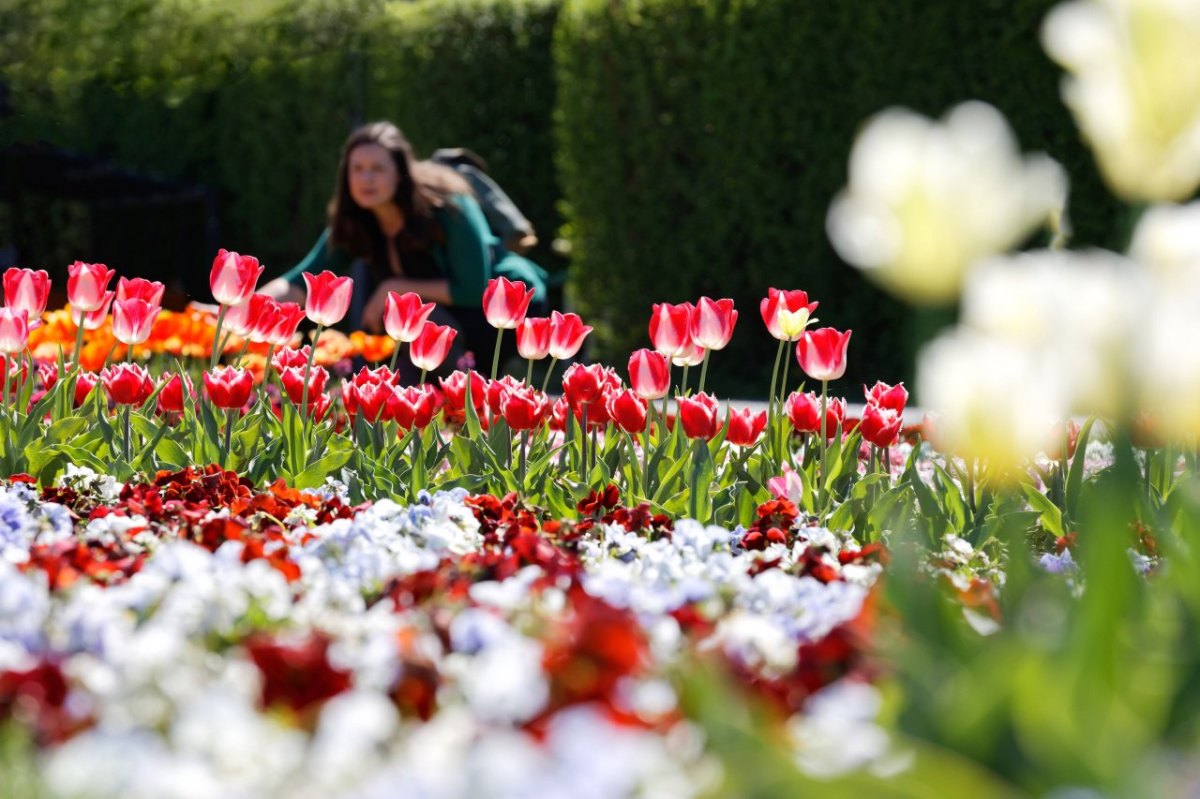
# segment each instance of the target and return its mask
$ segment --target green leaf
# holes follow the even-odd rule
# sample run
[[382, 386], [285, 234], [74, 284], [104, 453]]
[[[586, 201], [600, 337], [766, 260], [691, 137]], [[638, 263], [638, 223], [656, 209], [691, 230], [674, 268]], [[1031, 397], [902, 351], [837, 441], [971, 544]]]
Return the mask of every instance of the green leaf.
[[1041, 526], [1050, 534], [1056, 537], [1064, 536], [1062, 512], [1052, 501], [1033, 486], [1023, 483], [1022, 488], [1031, 508], [1039, 513]]
[[1079, 496], [1083, 478], [1087, 446], [1095, 421], [1095, 416], [1086, 420], [1080, 431], [1078, 436], [1075, 456], [1071, 460], [1065, 487], [1065, 504], [1067, 517], [1074, 518], [1078, 508]]
[[326, 478], [341, 469], [350, 459], [352, 452], [351, 448], [331, 452], [307, 467], [292, 480], [293, 488], [300, 489], [314, 488], [323, 484]]

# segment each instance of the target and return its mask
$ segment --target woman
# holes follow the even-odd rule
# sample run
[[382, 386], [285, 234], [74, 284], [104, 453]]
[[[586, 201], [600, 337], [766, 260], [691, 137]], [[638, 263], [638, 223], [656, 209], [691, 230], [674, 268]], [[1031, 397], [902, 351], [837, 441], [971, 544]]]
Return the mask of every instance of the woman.
[[487, 325], [480, 302], [489, 279], [500, 276], [522, 281], [536, 291], [529, 315], [545, 314], [545, 272], [535, 264], [506, 250], [493, 236], [467, 182], [453, 170], [431, 162], [415, 160], [410, 144], [397, 127], [389, 122], [374, 122], [356, 129], [345, 142], [338, 168], [334, 194], [328, 209], [329, 224], [307, 256], [291, 270], [263, 288], [270, 296], [304, 302], [303, 273], [327, 270], [355, 277], [355, 294], [347, 324], [380, 333], [387, 294], [413, 292], [439, 305], [438, 322], [459, 328], [458, 343], [478, 357], [491, 351], [496, 332]]

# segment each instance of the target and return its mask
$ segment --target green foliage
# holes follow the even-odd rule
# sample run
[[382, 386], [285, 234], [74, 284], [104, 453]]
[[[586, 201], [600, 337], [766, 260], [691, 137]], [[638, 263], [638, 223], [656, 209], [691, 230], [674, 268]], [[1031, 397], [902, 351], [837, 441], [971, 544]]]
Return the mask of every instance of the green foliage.
[[1095, 244], [1108, 242], [1118, 212], [1115, 202], [1105, 197], [1090, 159], [1058, 97], [1056, 71], [1038, 47], [1038, 25], [1054, 0], [928, 3], [923, 0], [853, 0], [843, 3], [814, 3], [803, 0], [635, 0], [625, 3], [571, 0], [563, 10], [555, 45], [559, 79], [558, 156], [573, 256], [571, 295], [595, 330], [595, 354], [612, 360], [645, 343], [649, 302], [694, 300], [701, 295], [734, 297], [742, 316], [730, 349], [714, 355], [717, 391], [744, 393], [748, 383], [765, 392], [774, 344], [757, 319], [757, 305], [769, 286], [805, 289], [822, 302], [821, 323], [855, 330], [844, 391], [860, 382], [906, 378], [916, 344], [946, 319], [945, 314], [914, 314], [878, 292], [836, 259], [823, 230], [828, 204], [845, 181], [848, 156], [856, 130], [871, 114], [898, 103], [937, 117], [954, 104], [974, 97], [989, 101], [1008, 116], [1024, 149], [1046, 151], [1062, 161], [1072, 177], [1076, 241]]

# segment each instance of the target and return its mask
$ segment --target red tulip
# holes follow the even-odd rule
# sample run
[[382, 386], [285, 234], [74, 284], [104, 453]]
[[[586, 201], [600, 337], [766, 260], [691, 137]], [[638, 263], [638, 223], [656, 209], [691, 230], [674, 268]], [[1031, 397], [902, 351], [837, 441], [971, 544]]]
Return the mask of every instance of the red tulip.
[[526, 386], [523, 382], [509, 375], [505, 376], [489, 382], [486, 390], [487, 402], [488, 407], [494, 417], [502, 415], [502, 400], [508, 392]]
[[697, 438], [712, 439], [720, 429], [719, 414], [719, 403], [714, 397], [706, 393], [700, 393], [692, 397], [680, 398], [677, 403], [679, 420], [682, 424], [685, 435], [689, 438]]
[[671, 358], [683, 353], [692, 345], [691, 330], [691, 320], [694, 309], [694, 305], [685, 302], [677, 305], [667, 304], [654, 304], [649, 325], [649, 333], [654, 349]]
[[831, 328], [823, 328], [807, 332], [797, 341], [796, 358], [803, 371], [811, 378], [818, 381], [831, 381], [842, 377], [846, 368], [848, 346], [852, 331], [841, 332]]
[[[306, 369], [306, 365], [286, 367], [279, 372], [281, 382], [287, 395], [293, 404], [299, 406], [304, 400], [304, 377]], [[310, 405], [315, 402], [317, 397], [324, 393], [328, 377], [328, 373], [325, 368], [314, 365], [309, 372], [309, 379], [307, 396]]]
[[418, 337], [435, 306], [433, 302], [423, 303], [420, 295], [414, 292], [408, 292], [402, 295], [393, 291], [388, 293], [386, 300], [383, 321], [388, 336], [398, 342], [412, 342]]
[[81, 407], [94, 387], [99, 383], [99, 375], [93, 372], [81, 371], [76, 379], [74, 396], [73, 401], [75, 409]]
[[734, 303], [732, 299], [713, 300], [707, 297], [701, 297], [691, 317], [690, 324], [691, 339], [695, 344], [708, 350], [721, 350], [729, 343], [739, 314], [734, 308]]
[[472, 404], [478, 415], [482, 416], [486, 405], [486, 381], [479, 373], [472, 370], [468, 373], [460, 370], [452, 373], [446, 378], [438, 379], [444, 395], [445, 406], [448, 416], [460, 421], [465, 411], [468, 374], [469, 374]]
[[203, 374], [206, 394], [216, 407], [224, 409], [239, 409], [245, 406], [253, 391], [253, 376], [249, 371], [231, 366], [215, 368]]
[[868, 403], [865, 409], [859, 426], [863, 439], [878, 447], [888, 447], [896, 443], [902, 423], [902, 418], [898, 412], [893, 409], [881, 406], [874, 403]]
[[210, 276], [210, 285], [212, 293], [218, 304], [228, 306], [238, 305], [247, 300], [255, 290], [257, 282], [263, 271], [257, 259], [252, 256], [245, 256], [221, 249], [214, 260]]
[[3, 277], [5, 303], [9, 308], [25, 310], [31, 326], [35, 326], [39, 323], [47, 305], [51, 284], [48, 274], [43, 270], [33, 270], [13, 267], [7, 270]]
[[558, 432], [564, 432], [566, 428], [567, 415], [570, 411], [565, 397], [561, 397], [552, 405], [549, 419], [549, 426], [551, 430]]
[[534, 294], [534, 289], [528, 289], [522, 281], [510, 281], [505, 277], [490, 279], [482, 299], [483, 309], [488, 323], [493, 327], [503, 329], [515, 329], [525, 317]]
[[518, 351], [521, 357], [528, 360], [542, 360], [550, 354], [551, 323], [550, 318], [530, 318], [526, 317], [516, 329], [517, 345]]
[[426, 372], [435, 370], [442, 365], [448, 355], [454, 340], [457, 334], [457, 330], [447, 325], [441, 325], [426, 321], [423, 326], [419, 335], [411, 344], [409, 350], [409, 356], [412, 363], [418, 368]]
[[820, 399], [812, 392], [804, 393], [794, 392], [786, 399], [785, 410], [796, 431], [801, 433], [816, 432], [820, 429]]
[[83, 312], [71, 305], [72, 319], [76, 326], [82, 326], [84, 330], [95, 330], [103, 326], [108, 317], [109, 306], [116, 293], [110, 291], [105, 293], [103, 304], [95, 311]]
[[[252, 298], [248, 298], [242, 302], [229, 307], [223, 321], [223, 330], [243, 338], [247, 338], [254, 327], [255, 320], [251, 315], [254, 309], [251, 302]], [[252, 295], [256, 296], [266, 296], [264, 295]]]
[[511, 389], [504, 393], [501, 400], [501, 413], [507, 424], [515, 431], [533, 430], [541, 427], [550, 411], [550, 403], [546, 395], [531, 387], [521, 385], [520, 387]]
[[41, 381], [43, 389], [48, 391], [56, 385], [59, 376], [56, 363], [39, 361], [37, 364], [38, 375]]
[[838, 398], [828, 398], [825, 419], [824, 434], [827, 439], [832, 439], [837, 434], [837, 430], [840, 424], [844, 427], [844, 423], [846, 415], [846, 407], [844, 399]]
[[24, 351], [28, 343], [29, 331], [27, 313], [24, 309], [17, 309], [10, 307], [0, 308], [0, 353], [13, 354]]
[[773, 288], [768, 288], [768, 296], [760, 301], [760, 313], [769, 332], [775, 339], [796, 341], [800, 334], [792, 331], [785, 331], [781, 328], [778, 314], [780, 309], [793, 314], [804, 312], [804, 322], [807, 323], [807, 317], [819, 306], [818, 302], [809, 302], [806, 292], [801, 290], [789, 290], [783, 291]]
[[138, 278], [129, 279], [121, 276], [118, 281], [116, 300], [121, 301], [135, 298], [143, 300], [151, 305], [161, 306], [165, 288], [164, 283]]
[[366, 385], [393, 385], [397, 382], [399, 375], [391, 371], [387, 365], [381, 365], [373, 369], [364, 366], [355, 374], [352, 382], [359, 386]]
[[68, 268], [68, 278], [67, 287], [68, 299], [73, 309], [83, 313], [94, 312], [105, 306], [111, 296], [107, 292], [107, 286], [116, 272], [101, 264], [88, 264], [77, 261]]
[[603, 366], [599, 364], [587, 365], [576, 363], [567, 369], [562, 382], [564, 395], [572, 408], [577, 408], [594, 401], [602, 395], [606, 380]]
[[903, 413], [909, 395], [902, 382], [894, 386], [878, 381], [868, 390], [864, 385], [864, 392], [867, 402], [896, 411], [898, 415]]
[[328, 327], [338, 323], [344, 318], [349, 309], [353, 291], [353, 281], [350, 277], [338, 276], [327, 270], [316, 276], [307, 272], [303, 274], [307, 289], [307, 296], [305, 311], [308, 319], [318, 325]]
[[257, 293], [252, 295], [248, 303], [251, 326], [246, 335], [249, 341], [255, 343], [266, 343], [269, 337], [280, 320], [281, 309], [279, 303], [271, 297]]
[[593, 329], [591, 326], [584, 325], [580, 317], [574, 313], [562, 314], [557, 311], [553, 311], [551, 317], [551, 335], [549, 353], [554, 359], [565, 360], [574, 357], [580, 349], [584, 340]]
[[112, 305], [113, 315], [113, 335], [118, 341], [129, 346], [142, 343], [149, 338], [161, 308], [137, 297], [124, 300], [114, 300]]
[[352, 415], [360, 415], [368, 422], [377, 422], [383, 414], [394, 394], [394, 387], [389, 383], [380, 383], [368, 382], [361, 384], [350, 382], [342, 384], [342, 395], [343, 403], [348, 413]]
[[159, 414], [177, 414], [183, 412], [186, 405], [195, 397], [192, 382], [186, 374], [178, 374], [168, 375], [164, 374], [165, 381], [158, 395], [157, 407]]
[[266, 343], [278, 347], [284, 347], [290, 344], [296, 332], [299, 323], [305, 316], [304, 311], [299, 304], [291, 302], [276, 303], [276, 315], [269, 327], [263, 322], [261, 333]]
[[311, 354], [311, 347], [305, 346], [298, 349], [288, 348], [284, 348], [277, 350], [272, 358], [272, 364], [278, 373], [289, 367], [300, 367], [302, 370], [308, 363], [309, 358]]
[[605, 404], [607, 414], [618, 428], [627, 433], [634, 434], [643, 432], [646, 428], [647, 416], [647, 401], [630, 389], [625, 389], [620, 391], [609, 394]]
[[[148, 371], [139, 364], [121, 363], [105, 368], [100, 374], [100, 380], [112, 401], [120, 405], [141, 405], [153, 391], [154, 384]], [[78, 400], [79, 389], [77, 385], [76, 398]]]
[[440, 407], [440, 398], [436, 389], [432, 385], [408, 386], [394, 391], [387, 413], [398, 425], [402, 432], [414, 428], [421, 430], [428, 426]]
[[666, 396], [670, 386], [670, 366], [666, 356], [659, 351], [642, 348], [631, 354], [628, 365], [629, 381], [635, 393], [647, 400], [659, 399]]
[[754, 414], [749, 408], [743, 408], [737, 411], [730, 410], [728, 416], [729, 426], [726, 439], [730, 444], [741, 446], [753, 446], [759, 442], [765, 429], [767, 421], [767, 414], [765, 410]]

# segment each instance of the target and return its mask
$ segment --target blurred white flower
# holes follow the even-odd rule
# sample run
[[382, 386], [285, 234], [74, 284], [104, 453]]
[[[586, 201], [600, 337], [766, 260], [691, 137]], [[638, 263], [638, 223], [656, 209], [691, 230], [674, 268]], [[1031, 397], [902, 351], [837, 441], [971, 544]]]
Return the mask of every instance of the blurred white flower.
[[1069, 415], [1069, 393], [1063, 376], [1039, 348], [1020, 342], [986, 335], [962, 327], [939, 337], [924, 348], [918, 359], [917, 393], [922, 404], [937, 413], [936, 436], [938, 448], [965, 456], [987, 458], [999, 473], [1013, 472], [1047, 445], [1051, 427]]
[[1147, 268], [1168, 292], [1185, 291], [1200, 293], [1200, 201], [1183, 206], [1166, 204], [1148, 207], [1139, 220], [1130, 245], [1129, 256]]
[[833, 202], [827, 220], [828, 236], [841, 257], [893, 292], [918, 303], [946, 303], [956, 298], [968, 267], [979, 258], [998, 253], [1018, 244], [1040, 224], [1063, 212], [1067, 188], [1066, 177], [1058, 163], [1043, 155], [1022, 157], [1010, 128], [998, 110], [981, 102], [968, 102], [953, 109], [940, 123], [905, 109], [889, 109], [874, 117], [856, 141], [850, 159], [849, 185]]
[[1072, 413], [1120, 415], [1128, 409], [1127, 397], [1129, 353], [1138, 328], [1143, 321], [1146, 286], [1144, 275], [1128, 259], [1103, 251], [1074, 252], [1043, 250], [1011, 257], [997, 257], [983, 261], [968, 277], [962, 300], [962, 324], [982, 334], [1007, 341], [1036, 352], [1060, 378]]
[[1195, 346], [1200, 339], [1200, 315], [1195, 295], [1184, 294], [1172, 297], [1164, 296], [1145, 321], [1146, 330], [1134, 358], [1138, 368], [1136, 384], [1141, 393], [1139, 405], [1169, 438], [1184, 438], [1200, 435], [1200, 347]]
[[1138, 201], [1179, 200], [1192, 195], [1200, 181], [1200, 30], [1200, 4], [1192, 0], [1077, 0], [1058, 6], [1048, 15], [1041, 35], [1046, 52], [1069, 73], [1062, 83], [1062, 96], [1094, 152], [1102, 172], [1113, 191], [1125, 198]]

